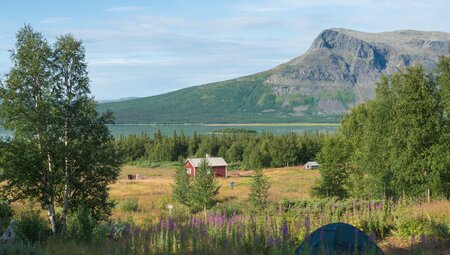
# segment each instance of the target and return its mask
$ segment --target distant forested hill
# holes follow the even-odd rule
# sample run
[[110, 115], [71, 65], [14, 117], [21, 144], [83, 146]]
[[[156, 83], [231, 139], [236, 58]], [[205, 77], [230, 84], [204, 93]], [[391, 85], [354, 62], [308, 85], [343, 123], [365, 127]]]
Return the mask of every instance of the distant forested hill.
[[270, 70], [253, 75], [225, 81], [187, 88], [157, 96], [99, 104], [98, 111], [109, 109], [115, 113], [117, 123], [245, 123], [278, 122], [338, 122], [343, 114], [356, 105], [374, 97], [374, 83], [383, 75], [390, 74], [417, 63], [423, 65], [426, 70], [431, 70], [440, 55], [448, 54], [450, 34], [441, 32], [427, 32], [407, 30], [379, 33], [367, 33], [344, 29], [328, 29], [319, 34], [305, 54]]

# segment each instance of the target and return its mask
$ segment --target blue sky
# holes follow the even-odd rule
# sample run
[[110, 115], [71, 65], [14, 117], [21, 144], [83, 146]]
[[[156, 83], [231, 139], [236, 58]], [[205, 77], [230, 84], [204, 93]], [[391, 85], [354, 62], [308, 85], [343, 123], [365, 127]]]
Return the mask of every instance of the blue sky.
[[17, 30], [26, 23], [43, 33], [51, 43], [59, 34], [72, 33], [85, 44], [93, 94], [98, 100], [156, 95], [185, 87], [233, 78], [269, 69], [304, 53], [318, 33], [326, 28], [339, 27], [369, 32], [376, 32], [409, 29], [450, 32], [449, 13], [450, 1], [381, 0], [373, 1], [354, 0], [334, 1], [253, 0], [239, 1], [226, 0], [182, 1], [169, 0], [99, 1], [16, 0], [3, 2], [0, 14], [0, 74], [6, 74], [11, 66], [8, 50], [13, 48]]

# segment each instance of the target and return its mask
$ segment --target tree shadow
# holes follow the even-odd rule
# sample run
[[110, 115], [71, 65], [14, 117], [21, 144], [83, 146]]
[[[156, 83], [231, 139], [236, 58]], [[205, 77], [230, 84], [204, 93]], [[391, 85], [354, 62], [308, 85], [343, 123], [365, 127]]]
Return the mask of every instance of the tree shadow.
[[218, 201], [222, 203], [234, 200], [237, 200], [237, 196], [231, 195], [230, 196], [226, 196], [219, 200], [221, 201]]
[[450, 254], [450, 240], [441, 240], [433, 239], [431, 240], [427, 240], [420, 242], [412, 243], [409, 245], [398, 245], [394, 242], [385, 244], [382, 249], [385, 255], [391, 255], [433, 255]]

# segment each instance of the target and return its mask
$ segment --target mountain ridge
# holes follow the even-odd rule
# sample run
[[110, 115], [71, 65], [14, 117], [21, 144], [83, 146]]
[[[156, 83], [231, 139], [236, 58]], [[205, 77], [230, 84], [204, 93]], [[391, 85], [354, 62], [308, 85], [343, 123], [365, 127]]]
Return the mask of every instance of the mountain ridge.
[[423, 65], [426, 70], [431, 71], [440, 55], [448, 54], [450, 33], [433, 31], [401, 30], [389, 32], [369, 33], [340, 28], [325, 29], [315, 38], [310, 47], [305, 53], [273, 68], [262, 72], [233, 79], [190, 87], [160, 95], [98, 105], [99, 112], [109, 108], [114, 112], [118, 123], [200, 123], [299, 122], [323, 122], [338, 121], [341, 115], [354, 106], [373, 97], [375, 82], [383, 75], [391, 74], [416, 63]]

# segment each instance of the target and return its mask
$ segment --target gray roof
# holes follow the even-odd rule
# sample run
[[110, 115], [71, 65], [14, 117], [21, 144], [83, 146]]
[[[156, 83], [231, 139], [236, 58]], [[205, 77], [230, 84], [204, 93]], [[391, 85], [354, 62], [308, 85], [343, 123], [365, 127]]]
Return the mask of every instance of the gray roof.
[[310, 165], [319, 166], [318, 162], [314, 161], [309, 161], [304, 164], [306, 165]]
[[[208, 166], [212, 167], [219, 166], [226, 166], [228, 165], [225, 160], [221, 157], [210, 157], [206, 158], [208, 164]], [[199, 167], [201, 164], [205, 159], [205, 158], [188, 158], [185, 162], [190, 161], [193, 166], [195, 167]]]

